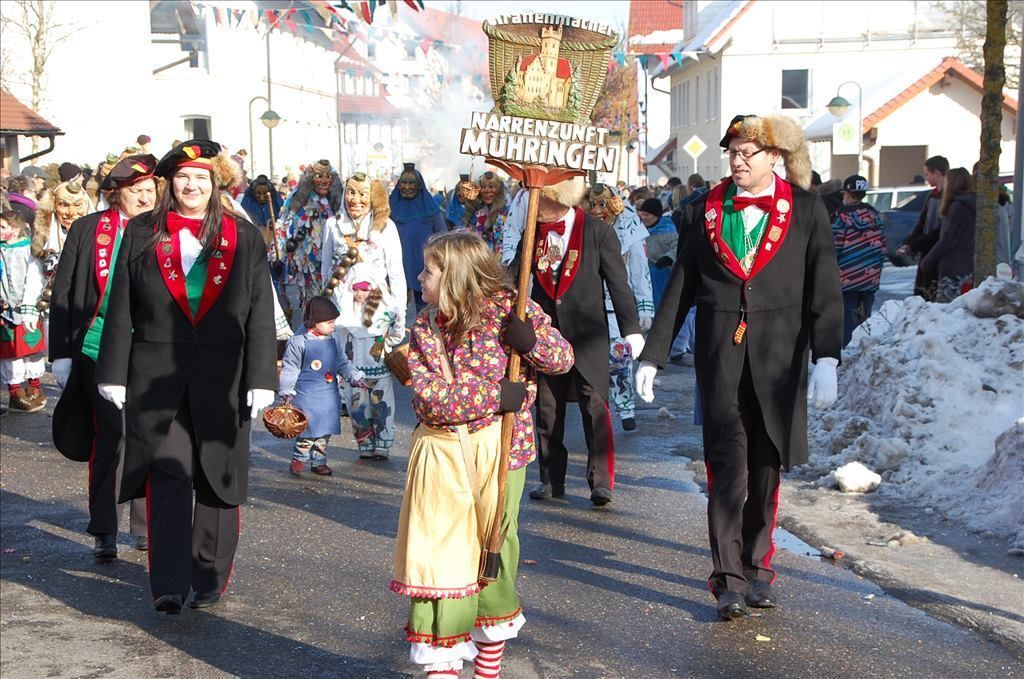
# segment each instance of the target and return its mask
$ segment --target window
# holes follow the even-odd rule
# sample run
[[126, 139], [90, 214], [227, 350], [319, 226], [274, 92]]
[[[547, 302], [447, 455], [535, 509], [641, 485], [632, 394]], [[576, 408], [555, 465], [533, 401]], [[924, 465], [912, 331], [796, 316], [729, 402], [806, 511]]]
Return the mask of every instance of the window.
[[705, 105], [706, 109], [705, 114], [705, 121], [710, 121], [712, 117], [712, 73], [709, 73], [706, 82], [706, 88]]
[[370, 40], [367, 45], [367, 59], [375, 59], [376, 55], [376, 44]]
[[807, 109], [809, 105], [809, 71], [805, 68], [795, 70], [782, 70], [781, 109]]
[[700, 117], [700, 76], [697, 76], [695, 80], [694, 95], [694, 108], [693, 110], [694, 114], [693, 119], [695, 124], [699, 123]]
[[209, 116], [186, 116], [184, 119], [185, 137], [188, 139], [197, 139], [210, 140], [212, 135], [211, 126], [211, 120]]
[[416, 55], [417, 43], [414, 41], [407, 41], [405, 44], [406, 59], [415, 59]]

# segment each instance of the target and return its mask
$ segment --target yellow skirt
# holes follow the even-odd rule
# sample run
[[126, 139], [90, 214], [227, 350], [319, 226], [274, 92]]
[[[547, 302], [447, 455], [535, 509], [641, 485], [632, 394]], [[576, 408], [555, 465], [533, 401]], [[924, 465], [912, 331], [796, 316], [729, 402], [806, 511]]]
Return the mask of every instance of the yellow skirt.
[[[462, 450], [457, 433], [433, 429], [421, 424], [415, 431], [410, 451], [406, 483], [399, 522], [392, 591], [412, 597], [434, 599], [466, 597], [479, 592], [478, 574], [482, 549], [481, 534], [486, 529], [479, 526]], [[470, 457], [474, 460], [487, 523], [492, 523], [497, 495], [497, 480], [501, 427], [499, 420], [476, 433], [470, 433]]]

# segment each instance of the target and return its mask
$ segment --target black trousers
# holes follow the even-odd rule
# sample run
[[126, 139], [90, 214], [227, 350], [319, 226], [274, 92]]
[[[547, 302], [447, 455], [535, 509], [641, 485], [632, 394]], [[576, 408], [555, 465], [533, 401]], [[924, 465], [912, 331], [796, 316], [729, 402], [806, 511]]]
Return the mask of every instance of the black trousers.
[[541, 482], [564, 487], [567, 466], [568, 452], [563, 442], [564, 437], [566, 404], [571, 386], [575, 387], [583, 428], [588, 449], [587, 480], [591, 489], [599, 488], [614, 489], [614, 443], [609, 409], [605, 396], [596, 392], [575, 367], [563, 375], [538, 374], [537, 416], [538, 460]]
[[202, 593], [223, 592], [228, 583], [238, 542], [240, 516], [238, 506], [224, 503], [216, 494], [205, 477], [198, 459], [198, 449], [187, 398], [179, 408], [167, 435], [154, 455], [147, 482], [147, 499], [149, 514], [149, 551], [151, 592], [154, 599], [167, 594], [178, 593], [185, 597], [192, 590]]
[[708, 519], [713, 568], [708, 584], [716, 598], [726, 591], [747, 592], [749, 583], [755, 580], [774, 581], [775, 573], [770, 563], [774, 550], [772, 535], [775, 527], [780, 481], [780, 456], [766, 429], [761, 409], [754, 391], [749, 365], [745, 363], [736, 398], [727, 416], [712, 418], [718, 424], [712, 427], [705, 416], [704, 431], [705, 460], [708, 478]]
[[[90, 358], [83, 356], [78, 359], [82, 378], [79, 382], [82, 386], [79, 397], [88, 400], [94, 413], [94, 436], [92, 454], [88, 462], [88, 502], [90, 519], [87, 532], [95, 536], [118, 533], [123, 504], [116, 503], [119, 492], [124, 449], [123, 432], [123, 412], [98, 394], [95, 379], [95, 364]], [[130, 502], [130, 533], [136, 536], [146, 535], [146, 507], [144, 498], [138, 498]]]

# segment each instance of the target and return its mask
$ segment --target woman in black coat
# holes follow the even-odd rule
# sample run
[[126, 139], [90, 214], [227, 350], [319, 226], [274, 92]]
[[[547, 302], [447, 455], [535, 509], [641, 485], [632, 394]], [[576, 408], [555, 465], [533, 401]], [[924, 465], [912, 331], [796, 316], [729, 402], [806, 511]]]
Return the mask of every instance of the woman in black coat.
[[974, 270], [976, 214], [976, 196], [971, 175], [964, 167], [952, 169], [947, 173], [944, 192], [940, 209], [941, 225], [938, 241], [920, 262], [920, 268], [938, 280], [934, 302], [948, 303], [972, 287]]
[[154, 172], [171, 184], [154, 209], [128, 223], [117, 261], [96, 375], [100, 395], [125, 410], [125, 456], [121, 500], [146, 495], [149, 504], [150, 584], [157, 611], [179, 613], [191, 589], [193, 609], [215, 604], [226, 587], [238, 541], [239, 505], [246, 500], [250, 425], [260, 409], [272, 403], [276, 379], [276, 352], [272, 295], [263, 239], [255, 227], [222, 207], [218, 187], [226, 157], [219, 156], [219, 144], [196, 139], [179, 145], [162, 159]]

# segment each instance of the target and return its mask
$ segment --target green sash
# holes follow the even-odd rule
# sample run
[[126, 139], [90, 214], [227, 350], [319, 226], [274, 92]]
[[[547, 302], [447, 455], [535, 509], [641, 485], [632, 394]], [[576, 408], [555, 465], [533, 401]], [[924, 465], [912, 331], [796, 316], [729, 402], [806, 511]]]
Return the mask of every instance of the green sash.
[[[112, 281], [116, 267], [111, 265], [108, 270], [108, 277], [101, 303], [96, 316], [88, 330], [83, 341], [82, 354], [97, 362], [100, 349], [100, 345], [104, 323], [104, 319], [108, 304], [110, 292], [112, 287]], [[118, 229], [115, 240], [110, 262], [116, 262], [124, 230]]]
[[187, 274], [185, 279], [187, 296], [189, 301], [189, 305], [193, 319], [197, 314], [200, 306], [207, 277], [208, 259], [201, 255], [195, 262]]

